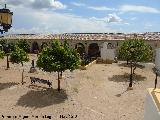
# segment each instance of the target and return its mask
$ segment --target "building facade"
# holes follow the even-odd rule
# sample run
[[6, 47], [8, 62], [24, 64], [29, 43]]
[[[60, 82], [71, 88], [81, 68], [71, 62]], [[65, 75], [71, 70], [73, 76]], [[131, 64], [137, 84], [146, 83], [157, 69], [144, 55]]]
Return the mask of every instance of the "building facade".
[[159, 47], [160, 47], [160, 32], [148, 32], [144, 33], [102, 33], [73, 33], [55, 34], [50, 34], [46, 35], [38, 34], [18, 34], [6, 35], [1, 37], [0, 40], [5, 40], [8, 42], [14, 42], [20, 40], [25, 40], [29, 43], [30, 47], [30, 52], [34, 52], [38, 50], [38, 51], [42, 49], [43, 45], [46, 44], [49, 46], [50, 46], [52, 41], [55, 40], [59, 40], [63, 43], [66, 39], [69, 44], [71, 48], [73, 48], [77, 49], [80, 54], [86, 53], [87, 54], [91, 56], [100, 56], [100, 51], [103, 46], [103, 43], [107, 42], [108, 43], [107, 47], [111, 49], [117, 49], [123, 41], [128, 39], [131, 38], [135, 38], [133, 37], [144, 39], [147, 43], [151, 45], [152, 49], [154, 50]]

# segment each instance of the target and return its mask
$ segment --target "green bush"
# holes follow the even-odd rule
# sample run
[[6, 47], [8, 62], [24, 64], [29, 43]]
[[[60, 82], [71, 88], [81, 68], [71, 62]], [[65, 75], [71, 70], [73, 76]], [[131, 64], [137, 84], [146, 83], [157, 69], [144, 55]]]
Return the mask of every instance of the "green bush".
[[21, 63], [23, 67], [23, 62], [25, 62], [29, 61], [29, 57], [26, 52], [22, 49], [21, 49], [17, 46], [16, 46], [14, 51], [11, 52], [10, 56], [10, 60], [13, 64], [16, 63], [18, 64]]
[[153, 52], [151, 46], [145, 43], [145, 41], [140, 39], [130, 39], [125, 41], [124, 41], [118, 50], [118, 55], [119, 59], [130, 61], [136, 62], [140, 62], [151, 61], [153, 58]]
[[25, 40], [19, 40], [16, 44], [19, 48], [23, 49], [25, 52], [29, 52], [30, 51], [30, 47], [27, 41]]

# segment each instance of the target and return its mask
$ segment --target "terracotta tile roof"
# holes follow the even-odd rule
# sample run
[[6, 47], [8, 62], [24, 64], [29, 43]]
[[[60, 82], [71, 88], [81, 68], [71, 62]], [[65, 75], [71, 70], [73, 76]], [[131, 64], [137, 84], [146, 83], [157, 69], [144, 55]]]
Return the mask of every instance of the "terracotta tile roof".
[[47, 35], [39, 34], [15, 34], [5, 35], [4, 37], [0, 38], [1, 39], [30, 39], [41, 40], [46, 39], [44, 40], [51, 39], [58, 39], [75, 40], [125, 40], [127, 38], [132, 38], [136, 36], [139, 38], [142, 38], [146, 40], [160, 40], [160, 32], [148, 32], [144, 33], [127, 33], [129, 34], [125, 33], [72, 33], [56, 34], [45, 34]]

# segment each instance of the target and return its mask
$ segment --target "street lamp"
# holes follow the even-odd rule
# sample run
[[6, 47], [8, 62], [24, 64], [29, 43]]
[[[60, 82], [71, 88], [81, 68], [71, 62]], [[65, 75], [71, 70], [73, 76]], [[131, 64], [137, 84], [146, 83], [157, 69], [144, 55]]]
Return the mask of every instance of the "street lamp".
[[11, 27], [12, 22], [12, 18], [13, 12], [11, 12], [8, 8], [7, 10], [6, 5], [5, 3], [5, 8], [1, 9], [0, 10], [0, 26], [3, 28], [0, 28], [0, 31], [2, 35], [4, 31], [5, 32], [8, 32], [8, 28], [9, 30], [12, 26]]

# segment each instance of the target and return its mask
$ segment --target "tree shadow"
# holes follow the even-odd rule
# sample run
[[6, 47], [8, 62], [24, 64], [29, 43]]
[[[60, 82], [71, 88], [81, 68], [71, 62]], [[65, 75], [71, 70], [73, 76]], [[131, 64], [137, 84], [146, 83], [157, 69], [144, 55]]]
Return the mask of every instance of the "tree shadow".
[[[108, 80], [116, 82], [129, 82], [130, 78], [130, 74], [126, 73], [122, 75], [113, 75], [112, 77], [108, 78]], [[147, 78], [146, 77], [141, 75], [133, 74], [133, 81], [143, 81]]]
[[19, 83], [10, 82], [8, 83], [0, 83], [0, 90], [7, 89], [5, 88], [10, 88], [12, 86], [18, 85]]
[[155, 67], [153, 69], [152, 67], [152, 71], [155, 75], [156, 74], [156, 70], [157, 71]]
[[[118, 66], [122, 67], [126, 67], [130, 68], [131, 66], [129, 62], [127, 66], [127, 63], [119, 63]], [[144, 65], [136, 64], [136, 67], [142, 69], [146, 68], [145, 67]]]
[[155, 75], [156, 73], [157, 72], [157, 75], [160, 76], [160, 71], [157, 71], [158, 70], [154, 67], [153, 66], [152, 71]]
[[118, 66], [123, 67], [128, 67], [130, 66], [126, 64], [128, 63], [118, 63]]
[[138, 68], [143, 69], [146, 67], [144, 65], [136, 64], [137, 69]]
[[114, 95], [117, 97], [121, 97], [124, 93], [128, 91], [129, 90], [126, 90], [121, 93]]
[[21, 96], [16, 105], [26, 107], [32, 107], [36, 109], [37, 108], [41, 108], [55, 104], [59, 104], [64, 102], [67, 98], [68, 100], [68, 95], [67, 95], [65, 90], [62, 89], [59, 93], [57, 90], [57, 89], [50, 88], [46, 90], [37, 91], [33, 90], [30, 91], [26, 94], [22, 96]]

